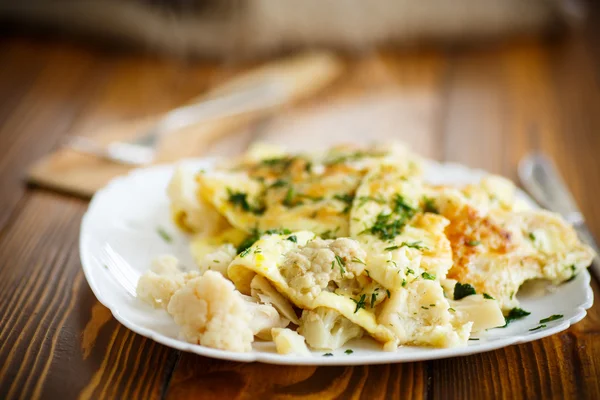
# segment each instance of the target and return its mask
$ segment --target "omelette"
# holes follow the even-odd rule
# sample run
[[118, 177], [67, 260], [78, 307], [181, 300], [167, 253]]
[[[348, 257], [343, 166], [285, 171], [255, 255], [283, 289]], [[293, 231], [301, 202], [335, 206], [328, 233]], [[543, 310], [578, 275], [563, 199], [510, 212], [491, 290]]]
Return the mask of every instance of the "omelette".
[[[228, 350], [251, 349], [252, 333], [259, 339], [279, 338], [278, 348], [285, 348], [285, 353], [308, 354], [306, 346], [316, 349], [335, 349], [356, 338], [368, 336], [379, 342], [385, 351], [395, 351], [403, 345], [439, 347], [465, 346], [471, 335], [506, 325], [518, 306], [518, 291], [524, 282], [542, 278], [556, 285], [569, 280], [590, 264], [595, 253], [580, 241], [572, 227], [557, 214], [533, 209], [517, 199], [515, 185], [506, 179], [490, 175], [475, 184], [462, 187], [428, 184], [421, 175], [423, 160], [405, 147], [395, 144], [364, 146], [344, 145], [313, 153], [293, 154], [274, 147], [255, 148], [238, 159], [219, 163], [212, 168], [193, 173], [177, 169], [168, 190], [173, 221], [190, 236], [191, 250], [199, 270], [191, 280], [170, 270], [164, 277], [156, 270], [139, 282], [138, 290], [150, 304], [160, 303], [197, 343], [212, 343], [204, 334], [220, 324], [205, 320], [188, 322], [194, 312], [185, 308], [185, 299], [193, 294], [190, 304], [210, 304], [212, 293], [195, 291], [194, 287], [219, 286], [220, 305], [229, 300], [234, 310], [261, 311], [261, 315], [218, 316], [235, 322], [247, 343], [229, 347], [220, 339], [214, 346]], [[168, 306], [170, 297], [176, 298], [176, 306]]]

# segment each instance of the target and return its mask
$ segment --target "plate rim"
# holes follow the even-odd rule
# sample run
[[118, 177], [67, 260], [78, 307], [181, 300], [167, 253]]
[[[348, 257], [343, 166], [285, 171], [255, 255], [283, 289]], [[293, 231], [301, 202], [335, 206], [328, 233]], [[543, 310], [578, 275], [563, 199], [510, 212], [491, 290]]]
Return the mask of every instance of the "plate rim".
[[[141, 168], [136, 168], [123, 175], [114, 178], [94, 194], [82, 218], [80, 226], [79, 249], [81, 264], [87, 283], [98, 301], [109, 309], [114, 318], [127, 328], [134, 332], [171, 348], [217, 359], [241, 362], [259, 362], [282, 365], [308, 365], [317, 366], [367, 365], [410, 362], [459, 357], [486, 352], [514, 345], [538, 340], [565, 330], [581, 320], [587, 315], [587, 311], [593, 304], [594, 298], [589, 271], [585, 269], [582, 273], [586, 290], [584, 303], [577, 306], [571, 317], [552, 327], [530, 334], [518, 334], [489, 342], [484, 340], [475, 345], [468, 344], [465, 346], [449, 348], [421, 348], [430, 351], [399, 355], [398, 351], [394, 352], [381, 351], [379, 355], [346, 355], [338, 357], [303, 357], [292, 355], [281, 355], [274, 353], [263, 353], [255, 351], [247, 353], [242, 353], [216, 349], [186, 342], [159, 333], [151, 329], [138, 325], [119, 313], [118, 306], [103, 296], [91, 272], [94, 264], [89, 258], [89, 253], [85, 247], [88, 241], [89, 229], [87, 228], [93, 215], [94, 208], [113, 187], [140, 174], [152, 173], [161, 170], [172, 169], [179, 165], [211, 165], [219, 158], [212, 157], [185, 159], [174, 163], [159, 164]], [[469, 174], [483, 176], [491, 174], [483, 169], [473, 168], [454, 162], [439, 162], [427, 159], [427, 167], [434, 165], [438, 167], [446, 166], [453, 169], [465, 171]], [[536, 204], [531, 197], [517, 186], [517, 192], [533, 204]]]

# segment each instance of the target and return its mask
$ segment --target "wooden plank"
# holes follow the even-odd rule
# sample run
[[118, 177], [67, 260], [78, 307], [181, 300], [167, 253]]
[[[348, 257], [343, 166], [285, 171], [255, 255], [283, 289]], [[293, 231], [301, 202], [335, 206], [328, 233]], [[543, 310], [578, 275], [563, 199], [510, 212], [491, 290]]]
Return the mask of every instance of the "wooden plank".
[[19, 216], [5, 230], [0, 239], [0, 318], [0, 357], [3, 361], [0, 367], [0, 398], [76, 398], [80, 393], [83, 398], [158, 398], [178, 353], [136, 334], [116, 322], [105, 308], [98, 304], [86, 283], [81, 269], [77, 250], [79, 223], [86, 206], [85, 202], [66, 198], [47, 192], [38, 192], [30, 195]]
[[[57, 141], [81, 109], [84, 100], [96, 82], [91, 74], [94, 67], [94, 59], [91, 54], [65, 46], [56, 46], [42, 51], [37, 44], [22, 43], [17, 50], [9, 51], [7, 56], [14, 60], [8, 63], [7, 72], [13, 71], [15, 82], [21, 82], [8, 89], [15, 95], [9, 102], [0, 102], [0, 115], [5, 115], [0, 126], [0, 212], [0, 230], [24, 194], [23, 174], [28, 164], [55, 146]], [[39, 65], [39, 69], [28, 67], [31, 63]], [[19, 70], [23, 73], [22, 77], [15, 72]]]

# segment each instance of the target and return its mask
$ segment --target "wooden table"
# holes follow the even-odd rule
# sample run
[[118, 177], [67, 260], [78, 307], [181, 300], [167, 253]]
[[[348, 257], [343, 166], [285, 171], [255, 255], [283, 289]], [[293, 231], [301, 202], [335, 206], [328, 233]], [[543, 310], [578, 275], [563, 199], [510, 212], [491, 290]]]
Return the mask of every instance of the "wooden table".
[[[22, 177], [29, 164], [56, 147], [68, 130], [164, 111], [201, 91], [233, 70], [208, 63], [175, 62], [147, 56], [89, 48], [82, 44], [5, 35], [0, 42], [0, 398], [226, 398], [361, 398], [600, 398], [600, 306], [596, 303], [584, 320], [564, 332], [542, 340], [466, 357], [404, 364], [348, 367], [289, 367], [219, 361], [173, 350], [133, 333], [115, 321], [108, 310], [97, 302], [84, 279], [78, 253], [79, 224], [88, 202], [23, 185]], [[344, 80], [332, 91], [351, 93], [365, 103], [350, 103], [336, 110], [341, 114], [360, 114], [361, 104], [367, 104], [383, 116], [389, 115], [394, 124], [368, 125], [346, 132], [342, 131], [298, 137], [297, 130], [319, 127], [319, 109], [330, 101], [329, 95], [301, 107], [300, 115], [291, 111], [267, 129], [250, 129], [206, 151], [224, 153], [238, 153], [255, 137], [284, 141], [294, 139], [299, 146], [312, 146], [330, 137], [350, 139], [379, 138], [379, 130], [405, 141], [424, 154], [442, 160], [457, 161], [514, 178], [517, 161], [532, 148], [542, 149], [555, 159], [586, 216], [593, 232], [600, 238], [600, 87], [598, 38], [585, 31], [550, 45], [533, 40], [484, 49], [370, 55], [353, 63]], [[391, 81], [400, 89], [401, 98], [382, 105], [369, 97], [378, 90], [385, 90]], [[388, 77], [378, 85], [364, 84], [366, 74], [385, 65]], [[296, 126], [289, 120], [309, 112], [318, 117]], [[598, 282], [593, 281], [594, 293], [600, 297]]]

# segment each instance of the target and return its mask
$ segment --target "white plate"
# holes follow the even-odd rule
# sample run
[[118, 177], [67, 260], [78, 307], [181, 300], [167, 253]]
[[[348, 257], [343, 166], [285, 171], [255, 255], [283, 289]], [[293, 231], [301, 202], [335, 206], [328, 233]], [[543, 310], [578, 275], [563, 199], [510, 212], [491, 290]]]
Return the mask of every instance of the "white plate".
[[[252, 353], [237, 353], [213, 349], [177, 340], [178, 328], [164, 310], [156, 310], [136, 299], [134, 290], [138, 277], [150, 267], [151, 260], [158, 255], [170, 253], [181, 259], [184, 265], [194, 265], [187, 247], [187, 239], [170, 221], [165, 189], [174, 169], [174, 165], [162, 165], [133, 171], [128, 175], [115, 179], [95, 195], [82, 222], [80, 240], [80, 252], [84, 272], [89, 285], [100, 302], [110, 309], [117, 320], [133, 331], [170, 347], [214, 358], [248, 362], [255, 361], [278, 364], [309, 365], [337, 365], [370, 364], [415, 361], [469, 355], [542, 338], [564, 330], [582, 319], [593, 302], [593, 293], [590, 286], [590, 274], [585, 270], [572, 281], [551, 289], [520, 291], [519, 296], [522, 308], [531, 312], [530, 316], [514, 322], [507, 328], [491, 330], [479, 336], [479, 341], [469, 341], [468, 346], [448, 349], [438, 349], [418, 347], [401, 347], [395, 352], [383, 352], [378, 344], [370, 339], [356, 340], [333, 352], [333, 356], [323, 356], [323, 351], [314, 351], [312, 357], [285, 356], [276, 354], [273, 343], [254, 342]], [[486, 172], [454, 164], [432, 164], [427, 167], [426, 180], [438, 183], [464, 184], [478, 181]], [[546, 324], [546, 328], [528, 331], [539, 325], [537, 321], [554, 314], [563, 314], [564, 318]], [[210, 166], [211, 160], [193, 160], [185, 163], [188, 167], [198, 169]], [[167, 244], [157, 233], [157, 227], [163, 227], [174, 239]], [[352, 349], [350, 356], [344, 353], [344, 349]], [[115, 266], [114, 259], [119, 259], [119, 268]], [[518, 195], [530, 200], [523, 192]]]

